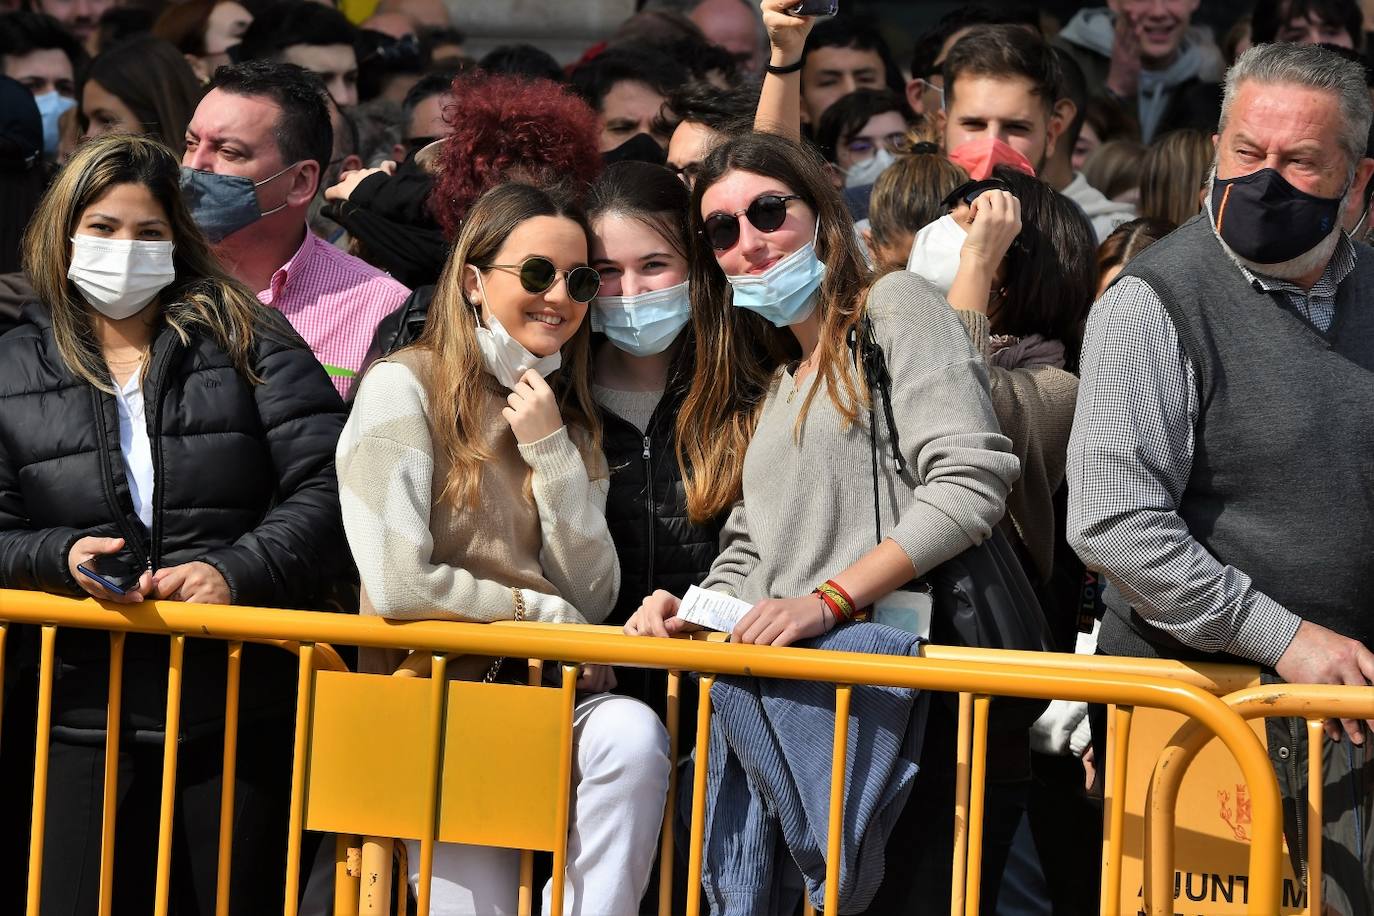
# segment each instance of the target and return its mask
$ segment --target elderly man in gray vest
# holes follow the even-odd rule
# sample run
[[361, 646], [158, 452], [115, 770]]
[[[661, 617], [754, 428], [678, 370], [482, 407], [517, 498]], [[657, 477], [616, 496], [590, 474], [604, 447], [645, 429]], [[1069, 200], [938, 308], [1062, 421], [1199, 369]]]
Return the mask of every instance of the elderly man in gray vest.
[[[1374, 250], [1348, 240], [1339, 221], [1345, 200], [1360, 198], [1374, 166], [1364, 155], [1372, 110], [1362, 67], [1314, 46], [1262, 45], [1245, 52], [1227, 75], [1215, 163], [1204, 212], [1135, 259], [1092, 309], [1083, 348], [1081, 386], [1069, 452], [1068, 540], [1090, 567], [1104, 572], [1111, 585], [1098, 650], [1111, 655], [1240, 661], [1261, 666], [1267, 678], [1297, 683], [1367, 685], [1374, 677], [1374, 437]], [[1374, 913], [1374, 811], [1374, 748], [1361, 721], [1327, 722], [1324, 861], [1326, 904], [1339, 913]], [[1292, 720], [1270, 720], [1268, 742], [1283, 793], [1295, 868], [1305, 876], [1306, 831], [1322, 826], [1303, 824], [1307, 765], [1305, 732]]]

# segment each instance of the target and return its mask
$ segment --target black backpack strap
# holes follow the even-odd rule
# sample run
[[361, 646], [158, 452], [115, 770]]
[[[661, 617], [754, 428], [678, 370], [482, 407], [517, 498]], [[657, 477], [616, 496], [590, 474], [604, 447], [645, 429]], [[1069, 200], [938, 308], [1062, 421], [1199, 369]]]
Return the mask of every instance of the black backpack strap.
[[891, 451], [895, 469], [900, 476], [905, 470], [905, 463], [900, 448], [899, 436], [891, 401], [891, 380], [883, 350], [877, 341], [870, 317], [866, 314], [849, 331], [849, 344], [856, 369], [861, 370], [869, 387], [869, 421], [871, 452], [871, 466], [874, 496], [875, 540], [881, 545], [881, 526], [876, 407], [876, 401], [881, 400], [885, 421], [889, 431]]

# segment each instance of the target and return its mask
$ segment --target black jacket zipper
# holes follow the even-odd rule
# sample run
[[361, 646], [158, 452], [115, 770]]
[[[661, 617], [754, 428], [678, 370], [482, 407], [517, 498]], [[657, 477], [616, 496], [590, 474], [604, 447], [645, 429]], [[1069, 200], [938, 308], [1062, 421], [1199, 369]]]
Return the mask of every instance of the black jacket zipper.
[[112, 462], [114, 458], [109, 447], [109, 428], [106, 421], [104, 397], [111, 397], [93, 386], [91, 392], [94, 411], [98, 423], [101, 459], [101, 483], [110, 509], [124, 535], [127, 548], [132, 551], [141, 567], [145, 569], [151, 569], [151, 560], [142, 534], [129, 524], [128, 515], [119, 504], [115, 493]]
[[[164, 475], [165, 458], [160, 434], [163, 396], [167, 374], [173, 355], [179, 348], [176, 341], [172, 338], [160, 352], [155, 352], [153, 365], [148, 377], [150, 384], [144, 393], [145, 419], [150, 440], [153, 469], [153, 514], [151, 532], [151, 543], [150, 568], [155, 571], [160, 568], [162, 556], [162, 527], [163, 505], [165, 494], [161, 482]], [[152, 410], [147, 409], [152, 399]]]
[[645, 596], [652, 594], [655, 575], [655, 513], [654, 482], [651, 451], [651, 440], [646, 430], [643, 439], [642, 457], [644, 462], [645, 478], [645, 503], [648, 546], [646, 568]]

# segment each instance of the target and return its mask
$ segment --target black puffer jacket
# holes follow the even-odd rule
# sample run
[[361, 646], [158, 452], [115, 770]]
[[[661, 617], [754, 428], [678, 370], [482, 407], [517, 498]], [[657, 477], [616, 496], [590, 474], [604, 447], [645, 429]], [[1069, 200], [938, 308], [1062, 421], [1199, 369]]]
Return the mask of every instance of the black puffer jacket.
[[644, 597], [659, 588], [680, 596], [689, 586], [701, 583], [719, 552], [719, 522], [698, 527], [687, 518], [685, 488], [676, 455], [675, 418], [682, 405], [682, 394], [670, 388], [654, 412], [645, 435], [623, 418], [603, 409], [604, 435], [603, 446], [611, 472], [606, 517], [621, 565], [621, 582], [618, 603], [604, 623], [620, 626], [632, 615]]
[[[26, 305], [22, 325], [0, 340], [0, 586], [82, 596], [66, 562], [73, 544], [83, 536], [126, 538], [125, 558], [131, 567], [162, 568], [200, 560], [219, 570], [231, 590], [233, 605], [316, 608], [339, 582], [355, 576], [342, 527], [333, 452], [345, 419], [345, 407], [315, 357], [278, 313], [264, 309], [251, 364], [263, 383], [250, 385], [213, 340], [195, 335], [188, 346], [166, 327], [156, 335], [144, 390], [155, 476], [153, 524], [150, 533], [137, 518], [120, 450], [117, 401], [71, 373], [57, 351], [46, 307]], [[70, 631], [59, 642], [67, 711], [86, 707], [87, 694], [103, 708], [104, 636]], [[183, 716], [186, 723], [222, 715], [223, 679], [215, 690], [213, 668], [223, 669], [223, 648], [205, 643], [197, 653], [220, 659], [207, 671], [204, 689], [194, 689], [189, 647]], [[128, 683], [125, 706], [135, 718], [161, 719], [158, 696], [165, 691], [166, 673], [153, 668], [152, 684]], [[283, 699], [279, 688], [250, 677], [245, 657], [244, 707]], [[128, 655], [165, 659], [166, 640], [130, 638]]]

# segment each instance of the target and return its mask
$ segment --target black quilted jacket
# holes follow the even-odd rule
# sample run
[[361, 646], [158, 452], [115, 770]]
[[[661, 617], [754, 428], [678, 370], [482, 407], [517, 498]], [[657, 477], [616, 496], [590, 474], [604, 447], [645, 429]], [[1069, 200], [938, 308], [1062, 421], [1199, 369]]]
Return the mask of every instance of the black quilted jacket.
[[[187, 346], [168, 328], [156, 334], [144, 390], [155, 475], [152, 531], [138, 521], [120, 453], [117, 400], [71, 373], [57, 352], [46, 307], [26, 305], [20, 326], [0, 339], [0, 587], [82, 595], [66, 563], [72, 544], [83, 536], [124, 537], [128, 565], [156, 569], [194, 561], [209, 563], [225, 577], [235, 605], [318, 608], [333, 588], [354, 575], [341, 521], [333, 454], [345, 419], [345, 407], [313, 354], [278, 313], [265, 309], [251, 360], [263, 383], [250, 385], [213, 340], [195, 335]], [[103, 636], [70, 632], [58, 640], [61, 660], [96, 677], [104, 653]], [[153, 641], [150, 636], [128, 647], [130, 655], [142, 655]], [[157, 697], [148, 696], [144, 709], [157, 718]], [[245, 670], [245, 705], [255, 692]], [[165, 657], [165, 640], [159, 640], [153, 654]], [[204, 715], [216, 715], [208, 696]], [[83, 679], [69, 671], [69, 687]], [[155, 676], [165, 690], [165, 669]], [[187, 708], [188, 722], [198, 710]]]

